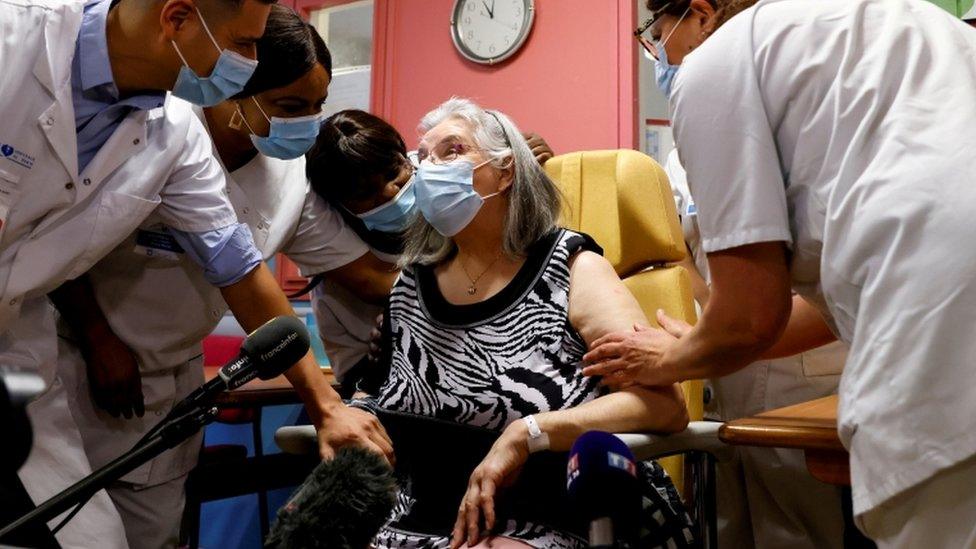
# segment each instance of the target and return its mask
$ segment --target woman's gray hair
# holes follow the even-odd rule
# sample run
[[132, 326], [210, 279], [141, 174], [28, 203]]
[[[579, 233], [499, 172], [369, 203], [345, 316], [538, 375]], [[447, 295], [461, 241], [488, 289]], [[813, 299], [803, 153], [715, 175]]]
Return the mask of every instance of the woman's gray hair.
[[[418, 128], [422, 134], [448, 119], [461, 119], [470, 125], [475, 145], [482, 150], [493, 166], [500, 169], [513, 168], [513, 181], [508, 190], [509, 206], [504, 225], [503, 252], [513, 258], [524, 256], [530, 246], [556, 228], [561, 205], [559, 192], [529, 148], [522, 134], [509, 117], [498, 111], [484, 110], [469, 99], [453, 97], [425, 115]], [[456, 248], [453, 239], [439, 234], [419, 213], [406, 231], [404, 250], [399, 262], [401, 266], [417, 263], [429, 265], [441, 262]]]

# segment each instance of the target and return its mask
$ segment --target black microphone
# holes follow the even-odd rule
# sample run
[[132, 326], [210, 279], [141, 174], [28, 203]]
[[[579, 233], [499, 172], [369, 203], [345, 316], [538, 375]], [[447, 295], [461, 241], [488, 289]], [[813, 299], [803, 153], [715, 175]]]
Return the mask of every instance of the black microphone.
[[174, 412], [184, 412], [211, 401], [221, 392], [238, 388], [256, 377], [266, 380], [279, 376], [304, 356], [308, 351], [310, 344], [308, 331], [303, 322], [293, 316], [279, 316], [269, 321], [249, 334], [242, 344], [238, 356], [220, 368], [217, 376], [192, 392], [174, 408]]
[[619, 438], [606, 432], [591, 431], [580, 436], [572, 446], [567, 467], [567, 488], [571, 500], [583, 519], [589, 522], [589, 547], [602, 549], [635, 547], [640, 527], [641, 499], [641, 487], [633, 454]]
[[361, 448], [347, 447], [339, 450], [334, 458], [320, 463], [287, 503], [278, 512], [277, 518], [264, 544], [265, 549], [368, 549], [372, 540], [390, 517], [396, 499], [396, 483], [391, 468], [381, 456]]

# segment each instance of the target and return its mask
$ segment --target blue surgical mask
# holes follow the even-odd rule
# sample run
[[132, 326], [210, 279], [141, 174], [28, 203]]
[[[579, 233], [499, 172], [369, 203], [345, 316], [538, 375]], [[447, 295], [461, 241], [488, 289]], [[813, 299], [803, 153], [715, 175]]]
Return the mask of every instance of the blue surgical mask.
[[673, 65], [668, 62], [667, 53], [663, 43], [657, 45], [658, 57], [655, 61], [655, 73], [657, 86], [666, 97], [670, 100], [674, 79], [678, 72], [680, 65]]
[[255, 71], [258, 61], [247, 58], [235, 52], [220, 48], [198, 9], [197, 13], [208, 36], [220, 55], [209, 77], [200, 77], [191, 69], [175, 41], [170, 41], [183, 63], [172, 92], [176, 96], [202, 107], [211, 107], [224, 101], [240, 92], [244, 87]]
[[666, 44], [677, 29], [680, 24], [687, 15], [691, 7], [690, 4], [672, 28], [668, 35], [662, 40], [658, 41], [655, 45], [658, 57], [655, 61], [655, 70], [656, 82], [658, 87], [670, 101], [674, 79], [678, 72], [680, 65], [674, 65], [669, 62], [667, 55]]
[[488, 160], [477, 165], [467, 160], [458, 160], [445, 164], [435, 164], [426, 159], [421, 163], [416, 176], [415, 191], [417, 206], [424, 217], [437, 232], [447, 237], [455, 236], [472, 221], [482, 206], [485, 200], [501, 193], [498, 192], [482, 197], [473, 189], [473, 178], [474, 170], [488, 163]]
[[388, 233], [402, 233], [410, 222], [416, 209], [415, 184], [417, 178], [416, 173], [400, 190], [393, 199], [367, 212], [357, 215], [363, 222], [368, 229]]
[[269, 117], [256, 99], [252, 97], [252, 100], [270, 125], [269, 135], [265, 137], [256, 135], [241, 112], [241, 116], [251, 132], [251, 140], [257, 150], [263, 155], [284, 160], [289, 160], [297, 158], [303, 155], [314, 145], [321, 126], [322, 118], [321, 114], [290, 118]]

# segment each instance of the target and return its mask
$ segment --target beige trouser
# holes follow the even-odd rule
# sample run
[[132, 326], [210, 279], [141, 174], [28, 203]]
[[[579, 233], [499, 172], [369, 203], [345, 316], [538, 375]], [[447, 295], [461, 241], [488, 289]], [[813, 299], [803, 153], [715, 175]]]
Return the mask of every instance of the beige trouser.
[[802, 450], [738, 447], [732, 460], [717, 464], [718, 539], [720, 548], [792, 549], [796, 548], [829, 549], [843, 547], [843, 533], [844, 529], [840, 489], [816, 480], [808, 473]]
[[[798, 549], [829, 549], [842, 547], [844, 527], [840, 489], [816, 480], [809, 474], [802, 451], [770, 448], [736, 447], [731, 460], [716, 464], [718, 541], [721, 548]], [[730, 420], [836, 393], [840, 375], [824, 373], [839, 371], [844, 359], [845, 348], [838, 343], [799, 357], [757, 362], [727, 377], [709, 382], [715, 398], [708, 408], [710, 416]]]
[[886, 501], [875, 508], [858, 516], [855, 520], [860, 528], [867, 536], [875, 541], [880, 549], [925, 547], [958, 549], [965, 548], [976, 548], [976, 457], [971, 457], [967, 460], [940, 472], [926, 481]]
[[107, 490], [121, 517], [130, 549], [151, 549], [174, 548], [178, 545], [181, 520], [185, 502], [185, 491], [186, 475], [154, 486], [139, 486], [123, 482], [117, 482]]

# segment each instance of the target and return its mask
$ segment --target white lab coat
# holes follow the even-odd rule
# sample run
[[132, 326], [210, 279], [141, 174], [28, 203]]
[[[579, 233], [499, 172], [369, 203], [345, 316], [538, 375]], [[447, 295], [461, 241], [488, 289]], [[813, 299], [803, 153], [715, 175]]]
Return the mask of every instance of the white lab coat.
[[[77, 171], [77, 151], [70, 78], [71, 64], [83, 1], [22, 2], [18, 0], [0, 0], [0, 18], [5, 28], [0, 46], [0, 66], [4, 66], [0, 90], [0, 144], [0, 289], [0, 334], [17, 319], [23, 302], [42, 297], [65, 281], [83, 273], [135, 229], [154, 209], [175, 227], [190, 231], [205, 231], [237, 221], [225, 197], [213, 191], [223, 185], [219, 165], [212, 159], [209, 142], [198, 139], [202, 132], [199, 121], [193, 116], [167, 116], [164, 108], [130, 113], [81, 175]], [[45, 376], [51, 381], [53, 348], [44, 351]], [[192, 202], [192, 211], [182, 206]]]
[[[57, 365], [63, 377], [78, 381], [68, 391], [76, 405], [72, 408], [93, 467], [104, 465], [129, 448], [179, 400], [202, 383], [202, 340], [211, 333], [228, 309], [219, 290], [204, 279], [203, 269], [184, 254], [139, 243], [139, 233], [165, 231], [166, 221], [155, 212], [142, 225], [88, 272], [96, 298], [114, 332], [134, 351], [140, 367], [147, 414], [141, 419], [116, 419], [94, 406], [85, 376], [85, 362], [70, 340], [71, 330], [61, 325], [62, 352]], [[305, 276], [332, 270], [356, 260], [369, 249], [341, 220], [338, 214], [311, 190], [305, 175], [305, 158], [285, 161], [258, 155], [244, 166], [227, 175], [226, 191], [241, 221], [250, 227], [256, 244], [266, 260], [281, 252], [297, 263]], [[122, 480], [137, 485], [156, 485], [186, 475], [196, 463], [200, 441], [198, 437], [125, 475]], [[182, 100], [172, 99], [169, 107], [202, 118], [202, 112]]]
[[[64, 281], [84, 273], [155, 210], [175, 226], [188, 231], [207, 231], [237, 221], [226, 197], [213, 190], [223, 187], [222, 172], [212, 157], [210, 145], [198, 120], [191, 116], [170, 116], [164, 108], [132, 112], [122, 123], [82, 173], [78, 173], [76, 134], [71, 89], [71, 64], [84, 4], [81, 0], [0, 0], [0, 121], [0, 290], [0, 360], [41, 371], [50, 391], [28, 407], [32, 422], [39, 427], [31, 455], [19, 474], [33, 500], [43, 500], [65, 487], [61, 479], [82, 477], [90, 471], [84, 456], [78, 454], [78, 433], [72, 420], [64, 416], [63, 384], [55, 382], [57, 345], [52, 310], [44, 296]], [[103, 547], [125, 546], [117, 516], [110, 517], [111, 504], [102, 492], [57, 536], [64, 546], [91, 546], [85, 540], [95, 534]]]
[[704, 251], [708, 253], [762, 241], [785, 241], [792, 247], [791, 270], [795, 289], [821, 306], [840, 338], [852, 346], [840, 386], [839, 432], [850, 452], [855, 515], [859, 515], [976, 453], [976, 389], [971, 382], [976, 345], [972, 330], [976, 300], [976, 251], [970, 235], [976, 206], [972, 167], [976, 160], [976, 32], [939, 8], [918, 0], [765, 0], [730, 21], [687, 57], [677, 77], [672, 102], [677, 143], [696, 202]]
[[[758, 547], [825, 548], [843, 546], [843, 525], [840, 490], [809, 476], [802, 451], [770, 448], [737, 448], [734, 458], [718, 464], [718, 533], [720, 545], [731, 547]], [[726, 422], [765, 411], [836, 394], [846, 355], [846, 345], [836, 342], [828, 346], [795, 356], [772, 360], [760, 360], [726, 377], [706, 380], [711, 399], [706, 403], [705, 416]], [[665, 167], [680, 218], [683, 234], [699, 274], [709, 283], [710, 277], [707, 256], [701, 245], [697, 208], [688, 186], [687, 177], [676, 148], [669, 154]]]

